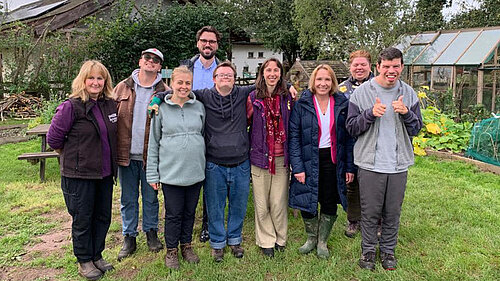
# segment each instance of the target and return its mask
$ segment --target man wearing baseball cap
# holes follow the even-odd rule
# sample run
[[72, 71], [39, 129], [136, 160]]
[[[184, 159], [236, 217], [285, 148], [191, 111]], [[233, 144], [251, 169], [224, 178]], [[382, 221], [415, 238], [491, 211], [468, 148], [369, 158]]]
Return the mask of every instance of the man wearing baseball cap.
[[152, 251], [157, 252], [164, 248], [157, 235], [159, 204], [156, 191], [146, 182], [145, 163], [149, 133], [150, 119], [147, 114], [147, 107], [153, 93], [168, 90], [168, 86], [163, 82], [159, 73], [163, 59], [163, 55], [157, 48], [150, 48], [143, 51], [138, 62], [139, 68], [133, 71], [130, 77], [120, 82], [114, 89], [114, 97], [118, 103], [117, 153], [118, 173], [121, 189], [121, 203], [122, 233], [124, 237], [123, 246], [118, 255], [118, 262], [135, 252], [136, 246], [137, 229], [139, 217], [139, 205], [138, 201], [140, 188], [142, 197], [143, 215], [142, 229], [146, 234], [148, 248]]

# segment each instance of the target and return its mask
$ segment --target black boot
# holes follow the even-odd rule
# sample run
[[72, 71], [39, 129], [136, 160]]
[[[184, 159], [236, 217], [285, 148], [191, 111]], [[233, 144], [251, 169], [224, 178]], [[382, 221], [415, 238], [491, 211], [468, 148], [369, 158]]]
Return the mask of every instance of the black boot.
[[136, 237], [132, 237], [132, 236], [127, 235], [124, 237], [124, 241], [122, 249], [119, 252], [118, 257], [118, 261], [120, 261], [126, 257], [130, 256], [132, 254], [136, 251]]
[[162, 248], [163, 250], [163, 245], [158, 238], [156, 230], [151, 230], [147, 232], [146, 231], [147, 243], [148, 247], [150, 251], [155, 252], [159, 252]]

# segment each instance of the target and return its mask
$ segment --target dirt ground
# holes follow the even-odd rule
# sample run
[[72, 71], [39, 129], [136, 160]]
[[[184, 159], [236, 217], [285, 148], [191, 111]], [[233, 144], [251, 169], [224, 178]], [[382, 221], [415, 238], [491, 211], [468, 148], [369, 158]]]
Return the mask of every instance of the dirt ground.
[[25, 281], [38, 280], [56, 280], [56, 277], [64, 273], [64, 269], [57, 269], [40, 266], [39, 267], [27, 266], [30, 262], [36, 258], [40, 258], [52, 256], [64, 256], [65, 251], [64, 246], [71, 244], [71, 218], [67, 212], [59, 211], [61, 212], [45, 214], [44, 217], [49, 218], [50, 222], [54, 222], [58, 224], [54, 229], [45, 234], [37, 236], [35, 239], [36, 243], [25, 248], [25, 254], [19, 258], [20, 266], [10, 266], [0, 267], [0, 280], [10, 281], [19, 280]]

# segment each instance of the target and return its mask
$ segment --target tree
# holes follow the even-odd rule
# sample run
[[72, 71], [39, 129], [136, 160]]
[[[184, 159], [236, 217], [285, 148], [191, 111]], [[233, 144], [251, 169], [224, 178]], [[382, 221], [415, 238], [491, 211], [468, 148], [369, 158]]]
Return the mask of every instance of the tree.
[[376, 54], [383, 48], [391, 45], [402, 32], [399, 28], [401, 21], [400, 17], [404, 16], [410, 4], [407, 0], [354, 0], [350, 1], [332, 0], [295, 0], [295, 13], [294, 22], [299, 34], [299, 41], [302, 48], [302, 54], [313, 54], [317, 52], [320, 58], [347, 59], [349, 53], [356, 49], [363, 48], [369, 50], [372, 54]]
[[443, 17], [442, 11], [445, 6], [451, 5], [451, 0], [418, 0], [416, 7], [415, 14], [412, 21], [412, 27], [410, 31], [422, 31], [439, 30], [445, 28], [445, 23]]
[[196, 33], [202, 26], [211, 25], [217, 28], [223, 35], [223, 39], [219, 44], [218, 57], [225, 58], [225, 52], [229, 47], [229, 21], [220, 8], [203, 4], [197, 5], [186, 4], [181, 6], [174, 4], [164, 8], [147, 11], [141, 11], [140, 15], [131, 17], [132, 6], [125, 2], [118, 6], [114, 17], [109, 21], [92, 20], [89, 26], [88, 52], [91, 56], [100, 60], [107, 66], [116, 82], [128, 77], [133, 69], [138, 67], [138, 62], [141, 51], [155, 46], [163, 52], [165, 60], [162, 66], [172, 68], [179, 66], [179, 61], [191, 57], [198, 52], [196, 45]]
[[298, 32], [293, 23], [293, 14], [294, 10], [293, 1], [287, 0], [215, 0], [214, 3], [226, 11], [229, 15], [232, 21], [233, 28], [242, 29], [251, 37], [256, 39], [267, 47], [275, 51], [281, 51], [284, 55], [285, 60], [293, 63], [300, 48], [298, 41]]
[[476, 8], [471, 9], [465, 6], [463, 8], [468, 11], [463, 13], [455, 15], [448, 24], [449, 28], [468, 28], [479, 27], [496, 26], [500, 26], [500, 0], [482, 0], [480, 6]]

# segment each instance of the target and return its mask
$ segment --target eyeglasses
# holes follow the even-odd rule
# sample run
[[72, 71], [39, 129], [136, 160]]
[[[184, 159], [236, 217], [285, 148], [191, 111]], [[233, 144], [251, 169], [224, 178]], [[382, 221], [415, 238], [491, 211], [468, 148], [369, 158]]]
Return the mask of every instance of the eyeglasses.
[[234, 74], [230, 74], [228, 73], [229, 74], [223, 73], [219, 74], [216, 74], [215, 77], [222, 78], [234, 78]]
[[149, 61], [151, 60], [153, 63], [157, 64], [161, 63], [161, 59], [159, 57], [150, 55], [151, 54], [144, 54], [143, 56], [144, 60]]
[[217, 41], [215, 40], [209, 40], [203, 39], [199, 39], [199, 41], [203, 44], [205, 44], [210, 43], [208, 44], [213, 45], [217, 43]]

